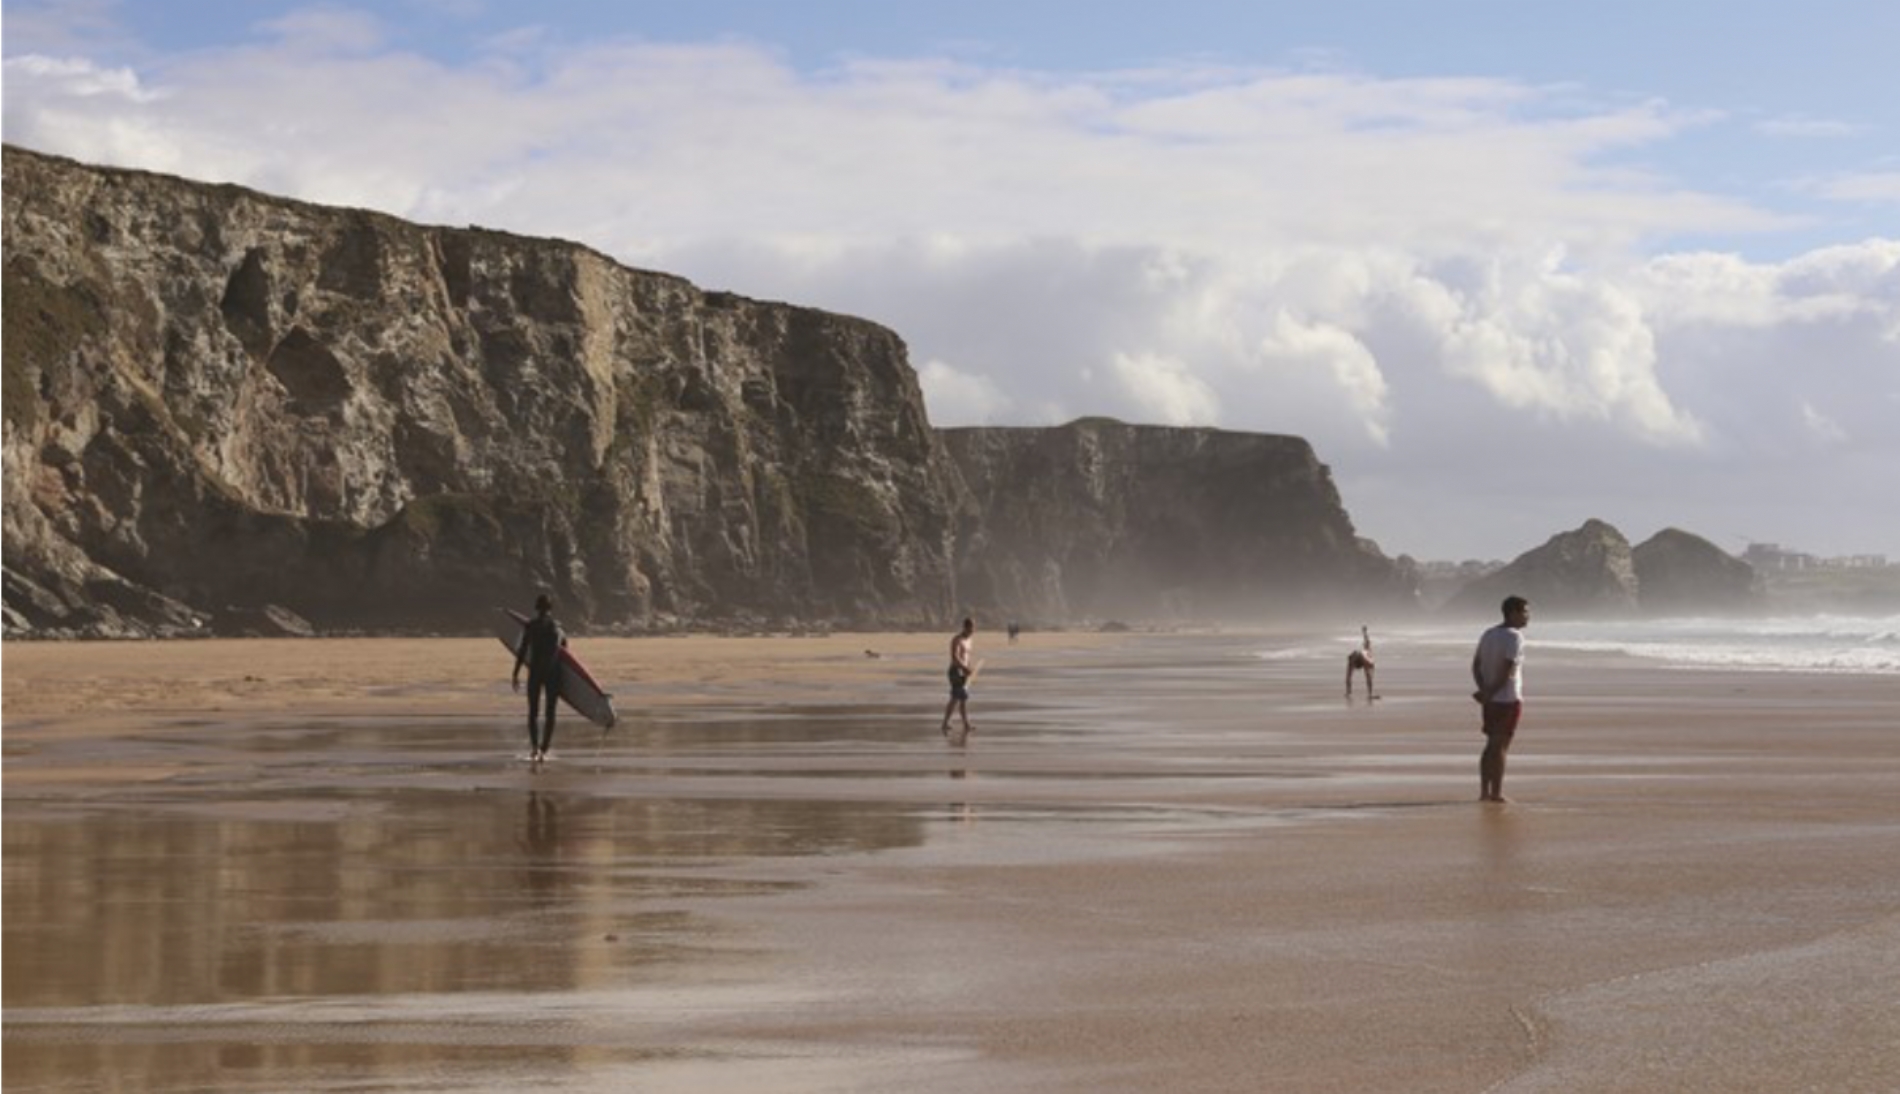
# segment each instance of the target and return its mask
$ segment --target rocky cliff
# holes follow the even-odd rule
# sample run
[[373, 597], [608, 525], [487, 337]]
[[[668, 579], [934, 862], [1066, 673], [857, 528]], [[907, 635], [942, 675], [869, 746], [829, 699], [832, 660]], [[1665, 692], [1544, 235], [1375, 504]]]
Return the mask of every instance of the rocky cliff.
[[901, 339], [869, 321], [701, 290], [674, 276], [629, 269], [581, 245], [480, 230], [437, 228], [136, 171], [99, 169], [10, 147], [4, 150], [4, 591], [7, 634], [303, 633], [309, 630], [480, 631], [493, 604], [524, 604], [536, 588], [550, 588], [571, 625], [637, 630], [685, 626], [942, 626], [967, 607], [1051, 623], [1287, 605], [1341, 593], [1404, 601], [1408, 588], [1398, 567], [1356, 539], [1326, 470], [1299, 439], [1084, 423], [1057, 430], [932, 431]]
[[1676, 529], [1665, 529], [1633, 549], [1619, 529], [1594, 518], [1577, 529], [1556, 536], [1507, 565], [1468, 583], [1445, 606], [1464, 614], [1494, 614], [1505, 595], [1526, 595], [1536, 608], [1570, 616], [1646, 614], [1653, 615], [1744, 611], [1761, 607], [1761, 587], [1752, 567], [1698, 536]]
[[522, 603], [536, 586], [553, 589], [568, 619], [639, 626], [730, 620], [934, 626], [952, 611], [951, 524], [957, 498], [900, 339], [874, 323], [703, 291], [676, 277], [628, 269], [578, 244], [440, 228], [139, 172], [97, 169], [8, 147], [4, 154], [5, 569], [9, 625], [103, 633], [191, 630], [203, 615], [280, 604], [326, 628], [468, 629], [494, 603]]
[[1750, 563], [1732, 556], [1708, 540], [1679, 529], [1671, 528], [1662, 530], [1632, 549], [1632, 560], [1638, 578], [1640, 604], [1645, 613], [1666, 614], [1724, 613], [1755, 610], [1763, 605], [1763, 586]]
[[942, 430], [945, 444], [982, 517], [958, 548], [957, 565], [960, 599], [979, 610], [1031, 620], [1085, 618], [1257, 620], [1317, 609], [1410, 604], [1414, 583], [1399, 565], [1356, 536], [1328, 471], [1307, 442], [1297, 437], [1133, 425], [1087, 418], [1057, 429], [981, 428]]
[[1638, 580], [1629, 543], [1620, 531], [1603, 521], [1591, 518], [1577, 529], [1557, 535], [1503, 567], [1468, 584], [1450, 599], [1445, 608], [1462, 614], [1496, 616], [1503, 597], [1522, 594], [1532, 602], [1534, 610], [1573, 616], [1634, 614], [1638, 608]]

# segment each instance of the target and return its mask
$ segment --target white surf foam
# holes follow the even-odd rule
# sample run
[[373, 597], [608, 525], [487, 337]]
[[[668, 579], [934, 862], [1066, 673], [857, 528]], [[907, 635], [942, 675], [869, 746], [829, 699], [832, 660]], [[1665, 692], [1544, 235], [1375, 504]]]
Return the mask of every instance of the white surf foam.
[[1900, 674], [1900, 617], [1813, 616], [1742, 619], [1697, 618], [1552, 624], [1538, 630], [1537, 643], [1545, 648], [1617, 653], [1692, 668], [1887, 674]]

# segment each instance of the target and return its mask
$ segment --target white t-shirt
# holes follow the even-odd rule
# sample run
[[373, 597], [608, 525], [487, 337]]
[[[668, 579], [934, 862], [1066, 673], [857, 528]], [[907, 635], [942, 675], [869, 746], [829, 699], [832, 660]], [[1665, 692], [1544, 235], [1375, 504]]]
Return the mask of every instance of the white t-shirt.
[[1500, 623], [1484, 632], [1478, 645], [1477, 656], [1480, 671], [1485, 682], [1489, 683], [1504, 674], [1506, 663], [1512, 663], [1508, 679], [1489, 701], [1499, 703], [1521, 702], [1523, 698], [1523, 666], [1525, 639], [1522, 631]]

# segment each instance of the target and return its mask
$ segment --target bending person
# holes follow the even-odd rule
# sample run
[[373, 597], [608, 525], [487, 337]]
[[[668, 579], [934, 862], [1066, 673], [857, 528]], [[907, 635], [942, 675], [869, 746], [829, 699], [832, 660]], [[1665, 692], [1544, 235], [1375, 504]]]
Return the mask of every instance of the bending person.
[[1366, 690], [1369, 700], [1377, 697], [1374, 688], [1374, 662], [1372, 654], [1372, 644], [1367, 626], [1362, 625], [1362, 646], [1349, 654], [1345, 678], [1345, 693], [1349, 698], [1353, 693], [1353, 679], [1355, 671], [1363, 670], [1366, 680]]

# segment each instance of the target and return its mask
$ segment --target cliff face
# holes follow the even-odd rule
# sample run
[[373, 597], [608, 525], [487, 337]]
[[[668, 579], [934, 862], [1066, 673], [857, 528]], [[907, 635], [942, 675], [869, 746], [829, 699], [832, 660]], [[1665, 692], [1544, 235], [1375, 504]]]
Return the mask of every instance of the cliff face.
[[1469, 614], [1496, 615], [1503, 597], [1520, 594], [1530, 600], [1534, 609], [1569, 615], [1630, 615], [1638, 609], [1638, 581], [1628, 541], [1619, 530], [1601, 520], [1591, 519], [1575, 530], [1554, 536], [1541, 546], [1518, 557], [1508, 565], [1465, 586], [1446, 604], [1447, 609]]
[[1632, 556], [1639, 583], [1641, 605], [1646, 612], [1669, 614], [1748, 611], [1761, 607], [1763, 600], [1762, 585], [1750, 564], [1725, 552], [1707, 539], [1670, 527], [1633, 548]]
[[330, 627], [460, 628], [548, 586], [571, 621], [643, 625], [728, 619], [936, 625], [952, 608], [951, 517], [957, 500], [900, 339], [886, 329], [847, 317], [703, 292], [678, 278], [628, 269], [578, 245], [440, 228], [137, 172], [102, 170], [7, 147], [4, 168], [6, 598], [10, 624], [113, 632], [115, 625], [189, 631], [198, 612], [272, 603]]
[[633, 629], [720, 625], [938, 627], [964, 608], [1056, 624], [1108, 617], [1261, 616], [1337, 596], [1404, 605], [1410, 588], [1398, 567], [1355, 537], [1326, 470], [1303, 440], [1086, 422], [1056, 430], [932, 431], [902, 342], [887, 329], [848, 317], [702, 291], [676, 277], [628, 269], [578, 244], [441, 228], [140, 172], [98, 169], [9, 147], [4, 150], [4, 620], [7, 634], [305, 633], [316, 630], [483, 631], [493, 604], [521, 604], [546, 587], [571, 625]]
[[1257, 620], [1310, 609], [1373, 605], [1390, 608], [1411, 602], [1412, 582], [1399, 565], [1356, 536], [1329, 474], [1306, 441], [1295, 437], [1128, 425], [1098, 418], [1049, 429], [978, 428], [941, 430], [944, 444], [970, 491], [981, 521], [959, 545], [957, 564], [960, 599], [979, 611], [1029, 619], [1152, 618]]

